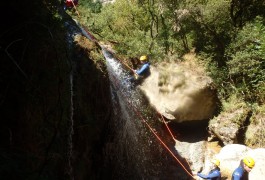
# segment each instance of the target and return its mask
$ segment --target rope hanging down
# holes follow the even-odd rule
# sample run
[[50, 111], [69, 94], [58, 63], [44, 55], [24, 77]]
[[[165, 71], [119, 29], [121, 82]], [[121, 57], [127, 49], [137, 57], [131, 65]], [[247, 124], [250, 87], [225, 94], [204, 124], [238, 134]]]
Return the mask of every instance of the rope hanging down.
[[[119, 60], [119, 62], [120, 62], [130, 70], [135, 74], [137, 75], [133, 68], [132, 68], [126, 63], [122, 61], [122, 60], [115, 56], [115, 59]], [[108, 51], [110, 53], [114, 56], [114, 54], [112, 54], [112, 53]]]
[[[157, 139], [162, 145], [172, 156], [178, 163], [187, 174], [194, 179], [193, 175], [192, 175], [182, 163], [170, 149], [157, 134], [147, 121], [143, 118], [142, 114], [130, 103], [132, 102], [127, 101], [125, 95], [121, 92], [123, 91], [120, 91], [122, 96], [123, 96], [126, 101], [126, 102], [132, 109], [140, 118], [145, 124]], [[112, 76], [115, 81], [115, 85], [116, 89], [119, 89], [117, 84], [118, 84], [116, 79], [114, 75], [112, 75]]]
[[[157, 139], [162, 145], [172, 156], [178, 163], [189, 176], [193, 179], [194, 179], [193, 174], [189, 172], [185, 166], [182, 163], [175, 155], [170, 149], [157, 134], [149, 124], [143, 117], [139, 111], [135, 108], [134, 107], [130, 102], [126, 100], [127, 104], [132, 107], [133, 111], [138, 115], [143, 122], [147, 126]], [[166, 123], [162, 115], [161, 116], [167, 128], [170, 133], [170, 134], [172, 137], [174, 141], [175, 139], [172, 133]], [[118, 59], [121, 63], [127, 67], [132, 71], [135, 73], [133, 69], [128, 65], [119, 59]], [[117, 86], [117, 81], [114, 75], [112, 75], [114, 78], [117, 90], [118, 89], [120, 89]], [[92, 36], [93, 37], [92, 39], [95, 43], [99, 44], [97, 40], [97, 39]], [[120, 91], [123, 97], [125, 97], [123, 93]], [[85, 31], [88, 33], [87, 28]], [[102, 50], [104, 50], [103, 47]], [[108, 52], [110, 53], [109, 50]], [[89, 34], [91, 34], [90, 32]], [[187, 163], [187, 160], [186, 161]]]
[[[160, 115], [162, 119], [164, 124], [165, 124], [166, 127], [174, 142], [176, 142], [176, 139], [173, 134], [166, 122], [162, 114], [160, 113], [156, 110], [159, 115]], [[134, 72], [132, 68], [129, 68], [131, 67], [120, 59], [116, 57], [116, 59], [117, 59], [123, 64]], [[190, 167], [190, 165], [188, 161], [184, 158], [189, 167]], [[189, 174], [189, 175], [193, 176], [190, 174]]]
[[[171, 136], [175, 143], [176, 140], [172, 132], [168, 126], [162, 114], [160, 113], [156, 110], [157, 112], [161, 117], [163, 121], [163, 122], [165, 125]], [[135, 73], [133, 69], [126, 63], [124, 62], [120, 59], [116, 57], [114, 57], [118, 60], [124, 65], [128, 68], [133, 72]]]
[[175, 143], [176, 140], [172, 132], [168, 126], [163, 116], [163, 115], [158, 112], [156, 113], [160, 114], [161, 117], [165, 125], [171, 136]]
[[76, 12], [78, 16], [79, 18], [80, 16], [80, 15], [73, 1], [74, 0], [71, 0], [71, 1]]

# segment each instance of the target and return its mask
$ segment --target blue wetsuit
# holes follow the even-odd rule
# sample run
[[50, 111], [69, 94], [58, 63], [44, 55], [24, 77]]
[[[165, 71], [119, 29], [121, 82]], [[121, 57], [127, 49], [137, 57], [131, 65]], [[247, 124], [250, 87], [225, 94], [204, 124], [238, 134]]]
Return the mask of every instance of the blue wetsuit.
[[220, 169], [218, 168], [214, 168], [216, 169], [211, 170], [208, 175], [204, 175], [200, 173], [197, 173], [198, 176], [204, 179], [213, 180], [221, 180], [221, 176]]
[[150, 65], [150, 64], [151, 63], [147, 62], [143, 64], [140, 69], [137, 70], [136, 73], [141, 76], [143, 76], [148, 72]]
[[150, 64], [149, 62], [145, 62], [139, 69], [134, 72], [138, 75], [138, 77], [132, 76], [129, 78], [130, 83], [131, 82], [133, 82], [137, 84], [141, 83], [143, 79], [150, 75]]
[[235, 169], [232, 175], [232, 180], [247, 180], [248, 178], [248, 174], [245, 170], [244, 172], [244, 168], [241, 166], [239, 166], [239, 167]]

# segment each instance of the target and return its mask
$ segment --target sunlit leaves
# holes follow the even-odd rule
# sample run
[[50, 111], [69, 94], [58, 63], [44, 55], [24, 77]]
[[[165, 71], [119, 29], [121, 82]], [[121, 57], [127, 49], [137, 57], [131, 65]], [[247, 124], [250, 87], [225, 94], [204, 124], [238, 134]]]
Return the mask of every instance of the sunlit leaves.
[[[225, 88], [222, 83], [235, 83], [235, 87], [239, 88], [243, 93], [250, 92], [250, 94], [258, 91], [262, 87], [261, 82], [265, 80], [264, 75], [264, 61], [265, 57], [264, 30], [264, 9], [261, 0], [248, 0], [243, 2], [237, 0], [186, 0], [182, 1], [178, 0], [116, 0], [115, 2], [103, 5], [101, 9], [92, 11], [93, 7], [98, 7], [94, 3], [87, 12], [87, 23], [90, 29], [98, 35], [102, 41], [109, 42], [107, 41], [115, 42], [114, 47], [116, 51], [124, 56], [131, 57], [139, 56], [139, 54], [149, 54], [156, 60], [161, 59], [168, 54], [175, 55], [181, 55], [189, 51], [190, 49], [195, 48], [197, 53], [204, 54], [204, 61], [208, 62], [208, 69], [210, 73], [220, 87]], [[243, 5], [250, 4], [243, 12], [242, 17], [237, 12], [241, 12], [240, 5], [243, 3]], [[235, 26], [235, 21], [241, 20], [243, 27]], [[253, 21], [257, 14], [263, 14], [259, 20]]]
[[239, 86], [243, 84], [245, 88], [255, 97], [255, 95], [258, 88], [265, 80], [265, 53], [264, 55], [265, 49], [265, 27], [262, 22], [260, 16], [252, 23], [247, 23], [245, 27], [240, 31], [235, 39], [232, 43], [230, 48], [231, 48], [229, 53], [232, 58], [228, 63], [229, 69], [229, 74]]

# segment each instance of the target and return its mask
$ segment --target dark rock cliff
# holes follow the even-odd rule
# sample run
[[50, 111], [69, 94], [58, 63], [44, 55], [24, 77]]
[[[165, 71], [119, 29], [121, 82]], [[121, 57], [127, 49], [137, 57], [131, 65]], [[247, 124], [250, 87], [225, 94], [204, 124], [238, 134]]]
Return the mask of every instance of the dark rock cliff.
[[[59, 3], [55, 4], [51, 1], [9, 1], [1, 5], [7, 11], [1, 11], [3, 19], [1, 23], [0, 44], [1, 51], [0, 58], [0, 114], [1, 118], [0, 135], [0, 179], [72, 179], [73, 175], [77, 179], [84, 179], [90, 177], [98, 178], [101, 155], [102, 142], [104, 138], [103, 130], [109, 118], [110, 99], [107, 79], [88, 57], [86, 52], [81, 50], [76, 44], [69, 48], [66, 40], [66, 31], [63, 27], [63, 20], [53, 18]], [[71, 84], [70, 77], [73, 73], [73, 94], [71, 90]], [[74, 114], [73, 121], [71, 114]]]

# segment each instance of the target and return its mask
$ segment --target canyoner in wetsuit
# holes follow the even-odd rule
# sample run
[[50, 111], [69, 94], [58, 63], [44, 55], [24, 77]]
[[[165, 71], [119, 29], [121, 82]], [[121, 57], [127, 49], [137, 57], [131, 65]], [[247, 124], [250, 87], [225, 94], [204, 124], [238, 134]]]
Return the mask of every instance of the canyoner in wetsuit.
[[138, 84], [142, 82], [142, 80], [149, 76], [150, 74], [150, 62], [148, 61], [148, 57], [145, 55], [144, 55], [140, 57], [141, 67], [139, 69], [135, 70], [134, 69], [134, 74], [129, 80], [134, 83]]
[[204, 179], [213, 180], [221, 180], [221, 175], [219, 165], [220, 167], [220, 161], [218, 159], [214, 159], [211, 161], [214, 167], [213, 168], [208, 174], [209, 175], [205, 175], [201, 173], [197, 173], [197, 177], [198, 176]]
[[248, 175], [250, 171], [251, 171], [255, 164], [255, 162], [253, 158], [248, 156], [244, 158], [240, 161], [240, 163], [239, 167], [235, 169], [232, 175], [232, 180], [248, 180]]

